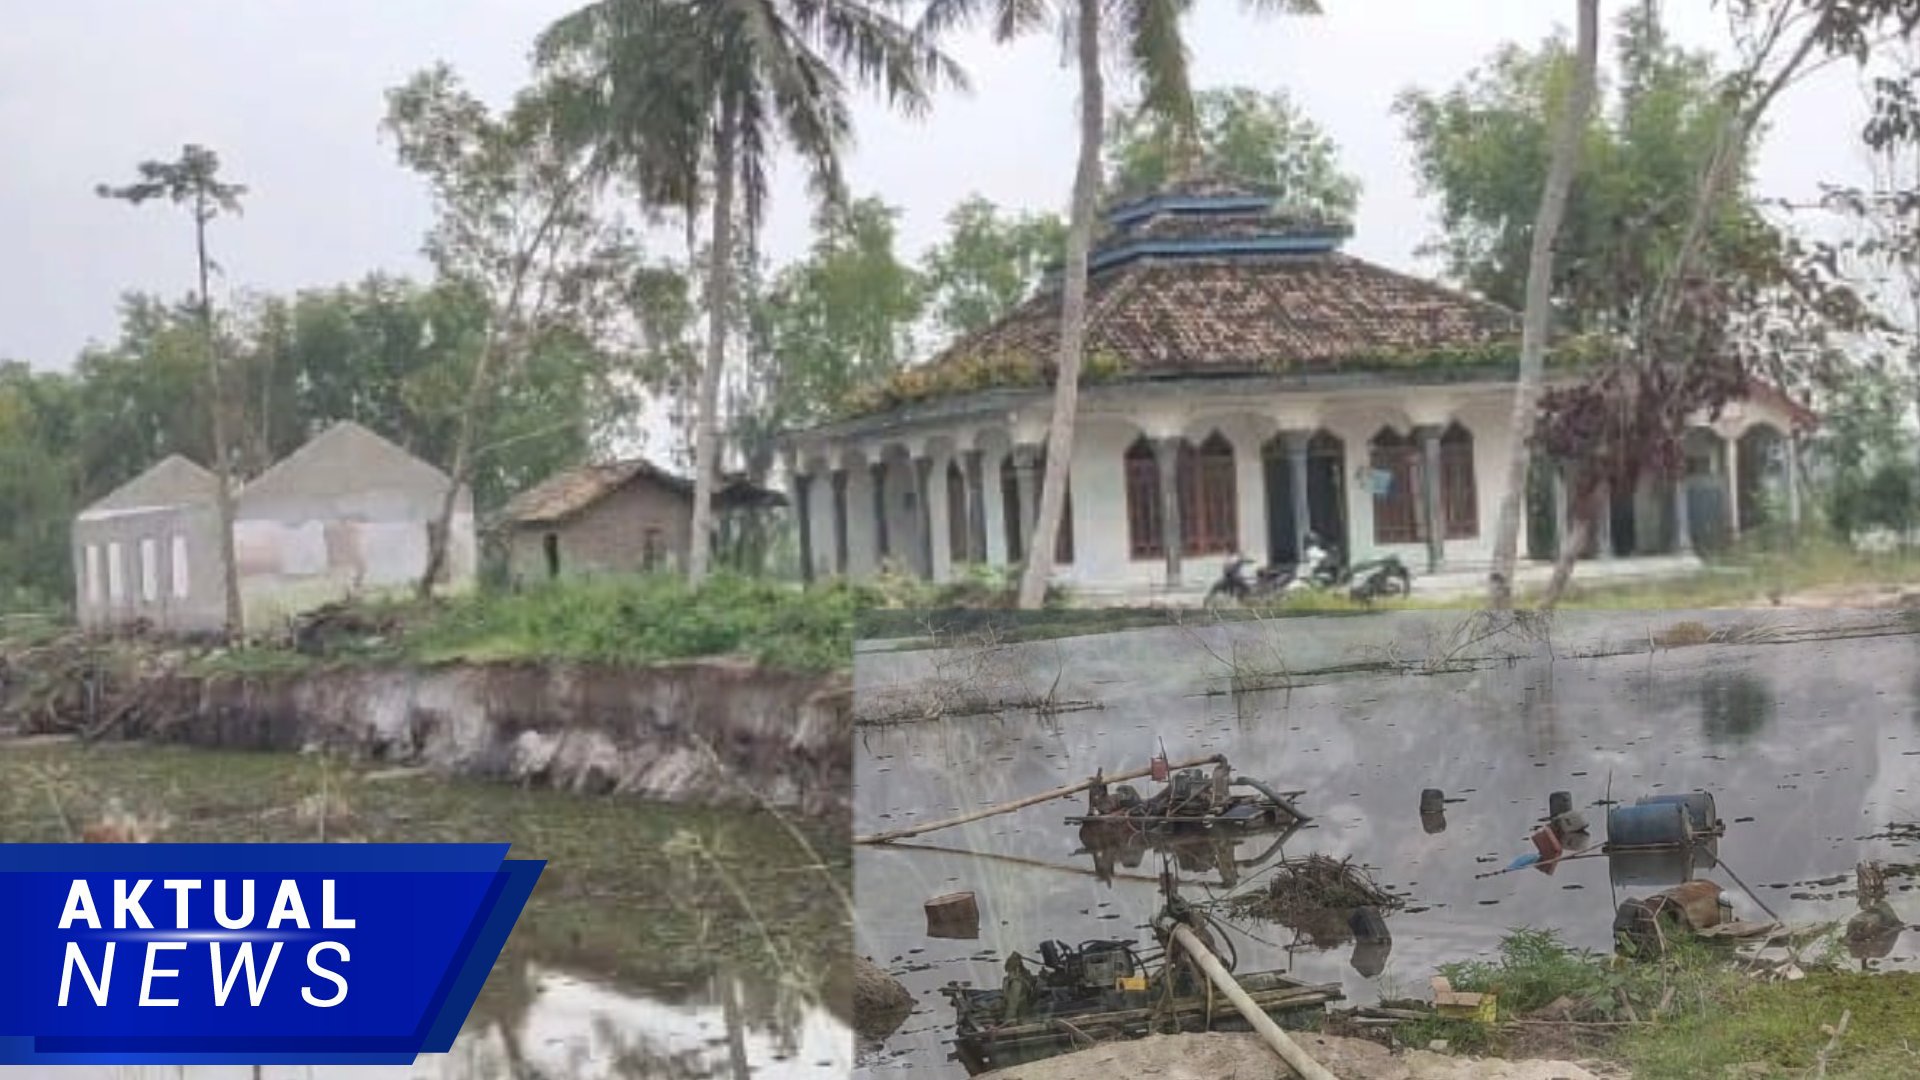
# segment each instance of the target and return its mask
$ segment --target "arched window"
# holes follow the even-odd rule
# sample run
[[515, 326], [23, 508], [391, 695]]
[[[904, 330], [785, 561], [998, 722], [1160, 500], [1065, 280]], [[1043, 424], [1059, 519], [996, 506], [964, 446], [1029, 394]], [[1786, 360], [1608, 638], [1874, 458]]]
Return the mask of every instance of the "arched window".
[[1383, 427], [1369, 443], [1374, 519], [1374, 539], [1377, 544], [1411, 543], [1420, 541], [1424, 536], [1420, 525], [1418, 448], [1413, 439]]
[[1183, 441], [1179, 455], [1179, 489], [1181, 506], [1183, 554], [1214, 555], [1231, 553], [1237, 546], [1237, 491], [1233, 446], [1223, 435], [1215, 431], [1197, 448]]
[[1123, 457], [1125, 476], [1129, 548], [1132, 559], [1156, 558], [1164, 554], [1162, 523], [1162, 506], [1158, 464], [1152, 444], [1143, 435], [1127, 448]]
[[1473, 437], [1467, 429], [1456, 422], [1447, 427], [1440, 440], [1440, 476], [1446, 539], [1475, 539], [1478, 534], [1478, 509], [1475, 476]]

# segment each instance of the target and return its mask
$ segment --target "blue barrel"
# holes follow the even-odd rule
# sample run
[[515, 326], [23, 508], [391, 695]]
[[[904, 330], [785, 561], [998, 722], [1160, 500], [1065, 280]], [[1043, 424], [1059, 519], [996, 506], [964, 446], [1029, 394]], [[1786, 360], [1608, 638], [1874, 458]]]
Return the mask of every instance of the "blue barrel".
[[1718, 820], [1713, 796], [1709, 792], [1698, 791], [1686, 794], [1646, 796], [1637, 800], [1636, 806], [1646, 806], [1676, 804], [1684, 806], [1688, 814], [1690, 827], [1694, 833], [1705, 834], [1714, 831]]
[[1688, 808], [1682, 804], [1668, 802], [1630, 805], [1617, 805], [1609, 808], [1607, 819], [1608, 849], [1685, 846], [1691, 842], [1692, 832], [1689, 826]]

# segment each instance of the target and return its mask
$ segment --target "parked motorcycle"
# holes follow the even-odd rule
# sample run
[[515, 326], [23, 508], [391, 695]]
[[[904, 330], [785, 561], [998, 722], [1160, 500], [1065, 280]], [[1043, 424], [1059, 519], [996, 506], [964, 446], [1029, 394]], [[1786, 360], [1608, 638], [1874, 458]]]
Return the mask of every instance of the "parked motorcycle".
[[1346, 585], [1351, 599], [1364, 603], [1370, 603], [1377, 599], [1405, 598], [1411, 591], [1410, 572], [1397, 556], [1388, 555], [1350, 566], [1342, 565], [1337, 582]]
[[1226, 597], [1242, 604], [1283, 594], [1295, 581], [1294, 567], [1277, 565], [1255, 568], [1252, 560], [1237, 554], [1224, 567], [1221, 576], [1209, 589], [1204, 602], [1209, 606]]
[[1225, 565], [1221, 576], [1209, 590], [1205, 602], [1210, 606], [1224, 597], [1243, 603], [1278, 597], [1304, 589], [1324, 591], [1345, 587], [1352, 599], [1364, 603], [1410, 595], [1410, 572], [1397, 556], [1389, 555], [1348, 566], [1338, 548], [1324, 543], [1316, 536], [1308, 535], [1302, 562], [1292, 565], [1272, 565], [1254, 570], [1252, 560], [1237, 554]]

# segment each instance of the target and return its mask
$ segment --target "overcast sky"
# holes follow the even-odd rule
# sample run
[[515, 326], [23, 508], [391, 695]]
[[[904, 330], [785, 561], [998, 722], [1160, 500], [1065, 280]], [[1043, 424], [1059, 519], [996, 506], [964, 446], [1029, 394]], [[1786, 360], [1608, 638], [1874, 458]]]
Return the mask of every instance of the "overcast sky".
[[[525, 80], [532, 37], [577, 0], [13, 0], [0, 58], [0, 355], [64, 369], [86, 342], [112, 338], [119, 294], [133, 288], [181, 295], [192, 287], [191, 228], [182, 212], [99, 200], [94, 184], [129, 179], [138, 159], [174, 156], [186, 141], [214, 146], [234, 180], [250, 185], [245, 217], [218, 223], [211, 242], [228, 275], [215, 295], [237, 288], [288, 290], [352, 280], [374, 270], [420, 273], [419, 239], [430, 219], [424, 191], [378, 132], [384, 90], [436, 60], [447, 60], [486, 97], [502, 101]], [[1412, 252], [1435, 228], [1411, 175], [1409, 150], [1390, 105], [1403, 87], [1447, 87], [1507, 39], [1532, 43], [1571, 19], [1573, 0], [1326, 0], [1324, 18], [1254, 21], [1230, 0], [1206, 0], [1189, 28], [1197, 84], [1283, 87], [1330, 132], [1365, 187], [1350, 251], [1402, 269], [1424, 270]], [[973, 95], [948, 97], [923, 121], [902, 120], [864, 102], [849, 172], [856, 193], [876, 193], [903, 209], [904, 251], [915, 255], [940, 235], [944, 213], [972, 191], [1011, 207], [1064, 209], [1075, 150], [1075, 80], [1049, 38], [1010, 49], [967, 38], [953, 46], [975, 82]], [[1822, 181], [1860, 175], [1862, 166], [1850, 143], [1863, 110], [1854, 73], [1837, 66], [1794, 89], [1779, 105], [1757, 173], [1764, 194], [1805, 197]], [[776, 261], [804, 251], [810, 209], [791, 169], [780, 177], [766, 243]], [[1670, 26], [1686, 42], [1724, 48], [1724, 25], [1707, 0], [1668, 0]]]

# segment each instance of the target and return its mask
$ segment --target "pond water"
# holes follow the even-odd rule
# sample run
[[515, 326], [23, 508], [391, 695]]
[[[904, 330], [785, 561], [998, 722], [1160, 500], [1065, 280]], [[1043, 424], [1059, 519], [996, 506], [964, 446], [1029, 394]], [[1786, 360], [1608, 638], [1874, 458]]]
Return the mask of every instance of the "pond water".
[[[227, 752], [134, 744], [0, 741], [0, 842], [59, 842], [114, 803], [158, 825], [158, 839], [185, 842], [268, 842], [318, 839], [383, 842], [510, 841], [513, 857], [548, 859], [547, 867], [450, 1054], [423, 1056], [412, 1068], [70, 1067], [59, 1074], [77, 1080], [353, 1077], [358, 1078], [670, 1078], [674, 1080], [810, 1080], [846, 1076], [853, 1058], [845, 892], [850, 877], [846, 838], [822, 825], [800, 824], [758, 813], [705, 811], [389, 771], [373, 772], [312, 756]], [[37, 1075], [32, 1069], [0, 1067], [0, 1077]]]
[[[1215, 693], [1231, 655], [1336, 654], [1334, 639], [1361, 646], [1386, 623], [1300, 619], [1240, 630], [1237, 646], [1172, 627], [994, 649], [993, 666], [930, 652], [863, 652], [856, 663], [856, 695], [895, 691], [958, 667], [996, 670], [1100, 707], [1043, 717], [1015, 712], [864, 729], [856, 738], [856, 834], [924, 822], [1146, 763], [1162, 745], [1174, 761], [1223, 752], [1240, 773], [1300, 796], [1309, 827], [1188, 852], [1179, 873], [1183, 895], [1196, 900], [1227, 893], [1221, 855], [1246, 863], [1227, 872], [1245, 883], [1279, 855], [1351, 857], [1408, 904], [1386, 918], [1393, 942], [1385, 958], [1340, 941], [1306, 940], [1282, 926], [1233, 920], [1227, 929], [1242, 972], [1283, 969], [1311, 982], [1339, 982], [1351, 1003], [1424, 993], [1436, 964], [1492, 955], [1509, 927], [1553, 928], [1570, 945], [1608, 950], [1616, 904], [1695, 876], [1721, 882], [1739, 918], [1846, 919], [1856, 861], [1920, 862], [1887, 825], [1920, 821], [1920, 637], [1896, 631], [1838, 641], [1800, 631], [1790, 643], [1648, 649], [1650, 619], [1669, 626], [1684, 615], [1611, 616], [1466, 671], [1355, 676], [1266, 691]], [[918, 1000], [915, 1013], [885, 1042], [861, 1046], [857, 1074], [966, 1075], [949, 1057], [953, 1013], [937, 989], [953, 979], [997, 987], [1004, 957], [1051, 939], [1141, 938], [1158, 905], [1158, 854], [1099, 868], [1062, 818], [1086, 812], [1083, 794], [888, 845], [856, 847], [857, 949], [901, 977]], [[1597, 857], [1483, 878], [1525, 852], [1553, 791], [1569, 791], [1602, 842], [1609, 785], [1614, 799], [1709, 790], [1727, 827], [1715, 866], [1628, 865]], [[982, 916], [978, 940], [929, 939], [922, 902], [961, 889], [976, 892]], [[1890, 872], [1892, 905], [1907, 919], [1920, 917], [1913, 878]], [[1920, 932], [1906, 932], [1873, 964], [1913, 965]], [[1444, 823], [1420, 816], [1423, 788], [1445, 791]], [[1638, 636], [1639, 654], [1596, 647]]]

